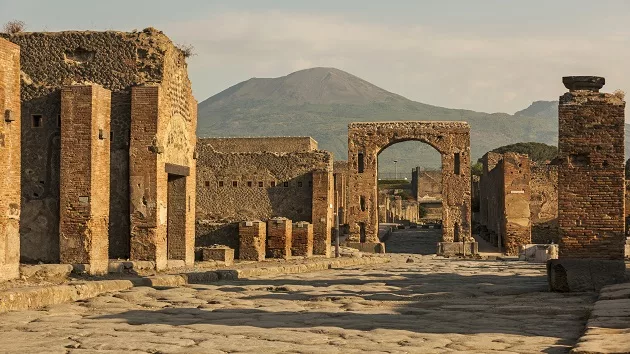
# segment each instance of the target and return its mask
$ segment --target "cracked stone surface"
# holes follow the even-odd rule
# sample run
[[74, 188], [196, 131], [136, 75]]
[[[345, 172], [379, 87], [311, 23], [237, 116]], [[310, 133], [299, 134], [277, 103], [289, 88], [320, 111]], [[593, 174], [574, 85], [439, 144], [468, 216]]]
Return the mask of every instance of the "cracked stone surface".
[[[285, 275], [211, 284], [158, 289], [139, 287], [74, 303], [53, 306], [39, 311], [12, 312], [0, 315], [0, 352], [15, 353], [339, 353], [439, 353], [454, 352], [477, 353], [567, 353], [577, 341], [583, 330], [596, 295], [592, 293], [562, 294], [548, 292], [544, 265], [520, 262], [455, 260], [423, 255], [391, 254], [392, 263], [291, 275]], [[414, 232], [394, 233], [390, 242], [402, 243], [405, 237], [419, 237]]]

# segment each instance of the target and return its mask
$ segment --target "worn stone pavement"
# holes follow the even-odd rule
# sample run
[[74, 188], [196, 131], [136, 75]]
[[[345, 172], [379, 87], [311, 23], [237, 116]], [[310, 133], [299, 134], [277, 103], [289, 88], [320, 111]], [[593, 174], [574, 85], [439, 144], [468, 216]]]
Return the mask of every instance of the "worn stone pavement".
[[[567, 353], [582, 333], [596, 294], [560, 294], [547, 292], [544, 265], [497, 261], [466, 261], [419, 255], [392, 254], [392, 263], [308, 273], [160, 289], [139, 287], [74, 303], [53, 306], [39, 311], [10, 312], [0, 315], [0, 352], [7, 353], [352, 353], [438, 353], [455, 352], [480, 353]], [[400, 243], [419, 234], [412, 231], [393, 234], [388, 243]], [[429, 232], [426, 237], [437, 237]]]

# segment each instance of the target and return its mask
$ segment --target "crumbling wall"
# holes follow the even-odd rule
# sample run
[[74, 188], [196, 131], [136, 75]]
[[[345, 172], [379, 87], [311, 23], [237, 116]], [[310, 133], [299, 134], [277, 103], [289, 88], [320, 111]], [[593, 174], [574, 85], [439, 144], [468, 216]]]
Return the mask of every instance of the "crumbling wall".
[[234, 152], [275, 152], [279, 153], [288, 152], [310, 152], [318, 149], [318, 143], [312, 137], [240, 137], [218, 138], [203, 138], [204, 141], [212, 145], [216, 151], [225, 153]]
[[[5, 38], [21, 46], [22, 78], [21, 84], [22, 116], [22, 139], [25, 143], [22, 150], [22, 213], [24, 221], [21, 225], [22, 261], [59, 262], [59, 168], [61, 105], [60, 90], [64, 85], [91, 83], [99, 84], [112, 92], [111, 101], [110, 188], [110, 240], [109, 257], [129, 258], [130, 254], [130, 177], [129, 173], [131, 122], [131, 88], [140, 85], [154, 85], [162, 87], [163, 97], [161, 115], [182, 116], [194, 146], [194, 124], [196, 120], [196, 104], [192, 96], [183, 55], [162, 32], [149, 28], [139, 32], [85, 32], [71, 31], [52, 33], [32, 33], [2, 34]], [[163, 140], [168, 130], [160, 127], [158, 140]], [[168, 126], [170, 119], [162, 119], [162, 123]], [[189, 183], [189, 192], [194, 190], [194, 183]], [[189, 153], [192, 158], [192, 149], [185, 149]], [[36, 118], [41, 123], [35, 126]], [[149, 144], [141, 148], [147, 150]]]
[[530, 183], [530, 171], [529, 160], [526, 155], [511, 153], [500, 154], [489, 152], [482, 158], [484, 169], [479, 183], [480, 215], [480, 236], [494, 245], [502, 248], [509, 256], [518, 254], [520, 246], [531, 242], [530, 198], [531, 194]]
[[[271, 152], [251, 152], [229, 153], [219, 152], [214, 149], [212, 143], [214, 139], [199, 139], [198, 145], [197, 174], [197, 207], [196, 212], [198, 245], [217, 243], [226, 244], [232, 247], [237, 244], [238, 234], [237, 229], [228, 226], [241, 221], [256, 220], [268, 220], [273, 217], [285, 217], [296, 222], [303, 221], [314, 223], [315, 245], [318, 239], [330, 239], [330, 229], [332, 225], [332, 213], [333, 177], [333, 163], [331, 154], [324, 151], [275, 153]], [[321, 206], [314, 206], [318, 199], [314, 196], [323, 194]], [[314, 219], [315, 209], [319, 212], [323, 212], [325, 216]], [[317, 185], [313, 181], [318, 172]]]
[[531, 193], [530, 206], [532, 229], [532, 242], [538, 244], [559, 243], [559, 234], [557, 218], [558, 214], [558, 166], [554, 165], [531, 165], [531, 178], [530, 183]]
[[592, 84], [585, 87], [571, 86], [571, 77], [565, 85], [571, 90], [560, 97], [559, 110], [559, 158], [560, 164], [558, 172], [558, 220], [560, 231], [560, 243], [559, 258], [624, 260], [624, 229], [625, 223], [624, 194], [624, 125], [625, 102], [621, 95], [598, 92], [603, 84], [603, 78], [592, 78], [597, 85]]
[[0, 173], [0, 281], [19, 277], [19, 257], [20, 243], [19, 232], [21, 199], [20, 194], [21, 135], [20, 98], [20, 48], [16, 45], [4, 40], [0, 39], [0, 169], [3, 173]]
[[339, 222], [341, 226], [347, 223], [346, 219], [347, 201], [347, 187], [348, 169], [348, 165], [347, 161], [334, 161], [333, 165], [334, 185], [334, 208], [339, 214]]

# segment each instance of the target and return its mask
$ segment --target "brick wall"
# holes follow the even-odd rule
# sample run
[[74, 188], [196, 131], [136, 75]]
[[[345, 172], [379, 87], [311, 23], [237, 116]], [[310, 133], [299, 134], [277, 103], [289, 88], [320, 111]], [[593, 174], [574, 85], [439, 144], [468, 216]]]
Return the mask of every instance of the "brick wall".
[[[149, 84], [160, 85], [164, 91], [162, 112], [187, 125], [189, 134], [184, 136], [191, 142], [183, 149], [192, 151], [195, 143], [196, 107], [186, 72], [187, 68], [183, 55], [163, 33], [151, 27], [142, 31], [129, 33], [109, 31], [105, 32], [73, 31], [49, 33], [24, 33], [0, 35], [21, 46], [22, 78], [21, 82], [23, 159], [22, 168], [22, 194], [21, 257], [24, 262], [59, 262], [59, 198], [60, 130], [58, 121], [61, 111], [60, 88], [74, 83], [93, 82], [111, 91], [111, 129], [110, 206], [110, 246], [109, 253], [112, 258], [128, 258], [130, 254], [130, 166], [131, 87]], [[187, 184], [187, 195], [192, 197], [190, 205], [194, 210], [194, 176], [192, 182]], [[41, 126], [33, 127], [34, 116], [41, 116]], [[171, 155], [179, 154], [180, 149], [173, 149]], [[188, 224], [193, 220], [191, 216], [187, 215]], [[187, 233], [192, 235], [193, 231], [190, 227]], [[194, 175], [194, 166], [189, 175]], [[166, 118], [167, 127], [171, 120]]]
[[279, 152], [310, 152], [318, 149], [318, 143], [312, 137], [231, 137], [227, 138], [200, 138], [200, 143], [211, 144], [216, 151], [225, 153], [234, 152]]
[[560, 258], [624, 259], [624, 115], [625, 103], [622, 96], [588, 90], [573, 90], [560, 97], [559, 110], [559, 156], [560, 164], [558, 174], [558, 221], [560, 229]]
[[19, 277], [19, 260], [20, 244], [19, 231], [21, 198], [20, 193], [21, 136], [20, 97], [20, 47], [0, 38], [0, 168], [1, 172], [0, 177], [0, 281]]
[[348, 166], [347, 161], [334, 161], [333, 165], [334, 183], [334, 208], [339, 214], [339, 221], [340, 225], [346, 224], [347, 194], [347, 182], [348, 172], [347, 170]]
[[108, 237], [109, 215], [110, 128], [111, 92], [97, 85], [88, 86], [70, 86], [61, 90], [61, 155], [60, 178], [60, 218], [59, 222], [60, 242], [60, 259], [62, 263], [73, 264], [90, 264], [90, 274], [108, 274]]
[[554, 243], [559, 243], [558, 216], [558, 166], [554, 165], [533, 165], [531, 168], [531, 178], [530, 182], [531, 194], [530, 206], [532, 229], [532, 242], [541, 244]]

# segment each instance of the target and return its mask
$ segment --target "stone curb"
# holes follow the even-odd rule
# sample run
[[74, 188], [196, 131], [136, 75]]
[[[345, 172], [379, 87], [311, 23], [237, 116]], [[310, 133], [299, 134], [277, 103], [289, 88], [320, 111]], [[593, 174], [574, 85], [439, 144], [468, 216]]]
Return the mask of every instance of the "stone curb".
[[302, 273], [351, 266], [388, 263], [390, 259], [386, 257], [371, 257], [349, 258], [327, 259], [321, 262], [272, 266], [258, 268], [228, 269], [185, 273], [173, 275], [164, 275], [152, 276], [127, 280], [113, 280], [91, 281], [79, 284], [66, 284], [53, 286], [13, 289], [0, 292], [0, 313], [11, 311], [26, 310], [34, 309], [57, 304], [82, 300], [94, 297], [104, 293], [120, 291], [140, 286], [157, 287], [175, 287], [190, 284], [197, 284], [210, 283], [223, 280], [235, 280], [258, 276]]
[[95, 281], [78, 284], [69, 284], [52, 286], [28, 288], [21, 288], [4, 291], [0, 294], [0, 313], [10, 311], [34, 309], [55, 304], [86, 299], [93, 297], [106, 292], [112, 292], [124, 290], [134, 287], [130, 280], [106, 280], [104, 281]]

